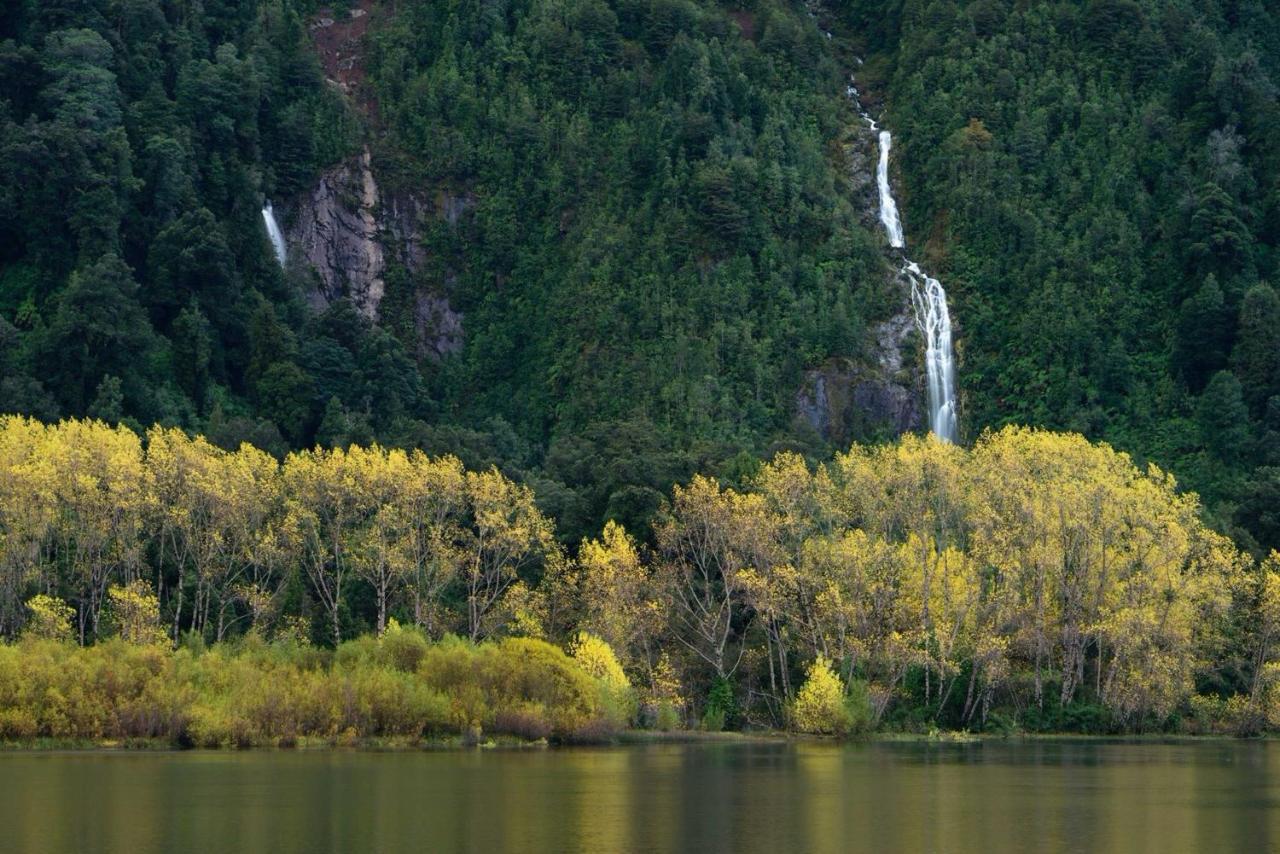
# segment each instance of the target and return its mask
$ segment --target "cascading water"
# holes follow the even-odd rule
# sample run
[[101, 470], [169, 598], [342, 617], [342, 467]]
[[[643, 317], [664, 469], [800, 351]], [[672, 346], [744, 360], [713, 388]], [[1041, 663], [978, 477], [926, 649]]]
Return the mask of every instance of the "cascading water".
[[[939, 281], [925, 274], [918, 265], [904, 256], [901, 272], [912, 282], [912, 300], [916, 323], [925, 338], [930, 431], [944, 441], [955, 442], [958, 435], [954, 364], [951, 325], [945, 291]], [[862, 107], [852, 74], [846, 92], [859, 114], [879, 136], [879, 158], [877, 173], [881, 218], [891, 247], [905, 249], [905, 239], [897, 206], [892, 193], [889, 177], [889, 160], [892, 143], [891, 133], [879, 127], [877, 122]]]
[[[930, 430], [942, 440], [954, 442], [957, 435], [957, 422], [951, 325], [945, 292], [939, 281], [924, 274], [915, 262], [908, 262], [904, 270], [912, 280], [912, 299], [917, 325], [925, 336], [926, 350], [926, 372], [930, 413]], [[925, 287], [919, 287], [922, 279]]]
[[286, 244], [282, 233], [274, 216], [272, 204], [268, 201], [262, 210], [262, 215], [266, 228], [269, 237], [279, 264], [284, 267], [287, 259]]
[[892, 139], [890, 131], [883, 130], [879, 131], [879, 160], [877, 170], [877, 179], [880, 203], [880, 218], [884, 226], [891, 246], [895, 248], [904, 248], [905, 241], [897, 206], [891, 192], [888, 168]]

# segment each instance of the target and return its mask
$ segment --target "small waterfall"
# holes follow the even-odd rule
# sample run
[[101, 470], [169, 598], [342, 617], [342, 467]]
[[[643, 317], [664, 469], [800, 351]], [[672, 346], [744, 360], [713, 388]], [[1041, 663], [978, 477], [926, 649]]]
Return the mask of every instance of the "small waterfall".
[[268, 235], [274, 250], [277, 260], [281, 267], [285, 266], [287, 258], [286, 244], [280, 228], [274, 216], [272, 204], [268, 201], [261, 211]]
[[[945, 442], [955, 442], [958, 436], [958, 425], [951, 323], [945, 292], [940, 282], [924, 273], [918, 264], [904, 257], [901, 271], [912, 283], [911, 297], [917, 326], [924, 336], [930, 431]], [[892, 143], [891, 133], [881, 128], [862, 106], [854, 78], [851, 74], [846, 93], [859, 114], [879, 136], [879, 158], [877, 172], [881, 220], [892, 248], [905, 249], [905, 237], [889, 178], [889, 160]]]

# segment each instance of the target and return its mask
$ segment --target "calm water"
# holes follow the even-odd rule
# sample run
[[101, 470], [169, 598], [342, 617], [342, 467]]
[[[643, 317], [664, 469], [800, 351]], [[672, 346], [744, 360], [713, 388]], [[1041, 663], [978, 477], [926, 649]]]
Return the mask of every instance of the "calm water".
[[877, 851], [1000, 852], [1004, 851], [1175, 852], [1263, 851], [1280, 848], [1280, 744], [1246, 743], [1145, 744], [1040, 742], [966, 745], [703, 745], [525, 752], [353, 753], [78, 753], [0, 754], [0, 852], [122, 852], [385, 852], [418, 851], [531, 852], [690, 851], [782, 852]]

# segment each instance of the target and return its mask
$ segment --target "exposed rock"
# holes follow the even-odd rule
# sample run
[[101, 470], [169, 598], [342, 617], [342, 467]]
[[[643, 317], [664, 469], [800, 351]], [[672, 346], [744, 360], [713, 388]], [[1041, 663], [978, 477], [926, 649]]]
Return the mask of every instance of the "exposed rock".
[[[421, 224], [432, 217], [454, 225], [477, 203], [472, 193], [441, 190], [431, 193], [396, 188], [388, 191], [378, 185], [371, 151], [366, 147], [361, 155], [325, 171], [309, 194], [294, 201], [287, 213], [286, 240], [294, 263], [311, 268], [316, 276], [306, 295], [309, 306], [320, 311], [337, 299], [349, 299], [364, 316], [377, 323], [385, 294], [388, 267], [404, 267], [415, 290], [408, 301], [417, 335], [416, 349], [419, 358], [439, 358], [462, 348], [463, 316], [452, 309], [447, 298], [448, 272], [444, 282], [431, 282], [428, 254], [421, 240]], [[395, 10], [373, 0], [353, 0], [342, 15], [327, 5], [318, 9], [308, 24], [312, 45], [329, 81], [346, 96], [372, 130], [379, 126], [378, 104], [368, 83], [364, 60], [368, 32], [375, 16], [394, 15]]]
[[436, 214], [442, 218], [450, 225], [457, 225], [463, 215], [475, 207], [476, 201], [474, 194], [467, 192], [457, 192], [447, 189], [441, 189], [436, 193], [435, 204]]
[[463, 343], [462, 315], [451, 308], [446, 298], [426, 293], [418, 293], [415, 305], [415, 323], [419, 344], [419, 358], [430, 356], [437, 358], [460, 351]]
[[386, 247], [395, 259], [410, 272], [415, 272], [423, 268], [427, 260], [427, 254], [420, 241], [419, 226], [429, 212], [419, 196], [406, 192], [386, 193], [383, 198], [384, 236]]
[[[824, 440], [840, 446], [861, 438], [895, 435], [923, 428], [922, 395], [922, 375], [910, 298], [910, 284], [897, 269], [902, 262], [886, 246], [885, 277], [892, 279], [901, 297], [901, 308], [894, 316], [872, 327], [866, 354], [833, 357], [806, 373], [796, 397], [797, 419], [813, 428]], [[864, 226], [880, 234], [878, 191], [875, 178], [878, 149], [877, 134], [860, 120], [850, 127], [842, 142], [847, 168], [848, 189]]]
[[293, 254], [301, 258], [314, 269], [319, 279], [319, 288], [308, 294], [308, 302], [318, 310], [338, 299], [347, 298], [368, 318], [376, 321], [384, 289], [385, 258], [379, 232], [379, 193], [372, 171], [370, 154], [367, 148], [357, 160], [336, 166], [322, 175], [306, 201], [299, 205], [298, 213], [288, 232], [288, 240]]
[[357, 0], [357, 4], [347, 15], [339, 16], [331, 9], [321, 9], [308, 26], [315, 51], [325, 72], [326, 79], [353, 99], [356, 106], [370, 118], [376, 118], [376, 106], [367, 83], [367, 74], [363, 64], [365, 38], [372, 18], [370, 14], [375, 4], [374, 0]]
[[878, 234], [883, 230], [879, 220], [879, 200], [875, 174], [878, 158], [878, 135], [860, 120], [848, 130], [841, 144], [848, 167], [846, 175], [854, 206], [863, 225]]
[[[291, 256], [315, 271], [316, 287], [307, 293], [308, 305], [320, 311], [337, 299], [348, 299], [369, 319], [376, 322], [385, 292], [385, 279], [388, 263], [397, 262], [412, 274], [425, 270], [428, 258], [420, 238], [420, 224], [428, 217], [437, 217], [453, 224], [476, 203], [473, 195], [440, 191], [432, 204], [413, 192], [382, 193], [375, 177], [368, 148], [359, 157], [324, 172], [311, 192], [296, 203], [286, 235]], [[419, 357], [439, 358], [459, 350], [463, 341], [462, 315], [452, 309], [442, 289], [435, 291], [420, 286], [412, 302]]]
[[920, 402], [921, 395], [918, 371], [914, 372], [905, 357], [911, 350], [910, 340], [914, 332], [914, 323], [910, 313], [905, 311], [872, 328], [874, 364], [861, 363], [850, 358], [833, 358], [806, 373], [804, 382], [796, 397], [797, 417], [828, 441], [837, 445], [844, 445], [855, 439], [899, 434], [921, 428], [923, 423]]

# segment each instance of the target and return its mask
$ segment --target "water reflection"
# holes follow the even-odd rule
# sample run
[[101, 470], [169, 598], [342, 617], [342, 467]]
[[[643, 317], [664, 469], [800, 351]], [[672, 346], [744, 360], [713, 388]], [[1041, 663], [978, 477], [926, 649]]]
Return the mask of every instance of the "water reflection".
[[347, 753], [0, 754], [0, 850], [18, 852], [384, 852], [913, 851], [990, 852], [1267, 850], [1278, 835], [1277, 748], [1267, 743], [1198, 743], [999, 742], [968, 745], [873, 744], [844, 747], [821, 744], [725, 744], [527, 752]]

